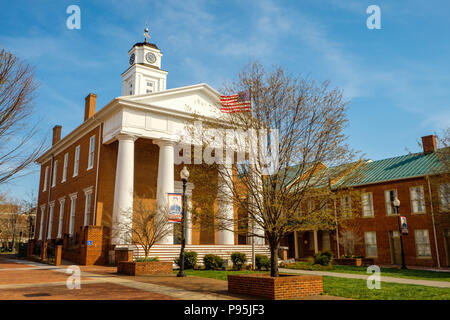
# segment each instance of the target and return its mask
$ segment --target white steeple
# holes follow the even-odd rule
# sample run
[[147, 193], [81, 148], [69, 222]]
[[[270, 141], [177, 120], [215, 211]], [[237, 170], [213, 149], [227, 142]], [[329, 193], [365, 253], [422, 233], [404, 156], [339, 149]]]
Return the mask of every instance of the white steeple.
[[122, 75], [122, 95], [137, 95], [144, 94], [166, 90], [166, 83], [167, 71], [161, 70], [161, 59], [163, 55], [156, 45], [147, 41], [148, 33], [147, 27], [145, 30], [145, 38], [144, 42], [136, 43], [129, 51], [129, 67]]

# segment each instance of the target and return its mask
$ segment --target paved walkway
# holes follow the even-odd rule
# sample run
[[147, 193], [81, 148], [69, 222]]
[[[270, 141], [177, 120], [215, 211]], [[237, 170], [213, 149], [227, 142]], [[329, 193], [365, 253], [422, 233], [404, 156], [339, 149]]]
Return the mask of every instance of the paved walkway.
[[[380, 279], [383, 282], [418, 285], [435, 287], [450, 288], [450, 282], [446, 281], [442, 281], [422, 280], [417, 279], [401, 278], [381, 276]], [[369, 275], [342, 273], [323, 271], [314, 271], [304, 270], [290, 269], [280, 268], [279, 271], [285, 273], [303, 274], [328, 276], [344, 278], [355, 279], [360, 279], [367, 280]]]
[[[214, 292], [194, 291], [171, 286], [151, 283], [160, 280], [165, 279], [164, 283], [172, 281], [175, 275], [150, 277], [146, 276], [134, 277], [117, 275], [115, 267], [90, 266], [90, 267], [79, 266], [81, 271], [81, 285], [82, 289], [88, 288], [95, 283], [97, 291], [96, 296], [105, 299], [116, 299], [120, 297], [115, 296], [111, 297], [109, 292], [112, 287], [119, 286], [137, 290], [137, 292], [145, 292], [151, 294], [147, 298], [154, 299], [185, 299], [206, 300], [229, 299], [239, 299], [239, 297], [235, 297]], [[6, 291], [10, 290], [27, 288], [32, 287], [41, 289], [51, 287], [62, 287], [66, 288], [68, 294], [75, 293], [80, 290], [71, 290], [67, 289], [66, 282], [69, 276], [66, 272], [68, 264], [64, 266], [57, 267], [29, 261], [8, 259], [7, 268], [0, 267], [0, 298], [5, 298]], [[190, 277], [180, 280], [189, 283], [187, 287], [193, 288], [191, 278], [200, 282], [205, 278]], [[140, 298], [133, 290], [131, 299]], [[123, 297], [130, 299], [129, 295], [124, 292]], [[7, 271], [9, 271], [14, 277], [8, 276]], [[207, 283], [215, 279], [205, 279]], [[91, 271], [83, 271], [87, 269]]]
[[[109, 266], [79, 266], [81, 273], [80, 282], [81, 290], [69, 289], [66, 284], [69, 276], [66, 272], [71, 263], [66, 261], [59, 267], [29, 261], [0, 257], [0, 300], [19, 299], [84, 300], [96, 300], [129, 299], [136, 300], [144, 299], [155, 300], [244, 300], [261, 299], [257, 297], [238, 295], [228, 293], [226, 281], [214, 279], [191, 276], [183, 278], [177, 278], [175, 274], [160, 276], [130, 276], [120, 275], [116, 273], [117, 268]], [[328, 296], [312, 296], [303, 298], [299, 300], [335, 300], [344, 298]]]

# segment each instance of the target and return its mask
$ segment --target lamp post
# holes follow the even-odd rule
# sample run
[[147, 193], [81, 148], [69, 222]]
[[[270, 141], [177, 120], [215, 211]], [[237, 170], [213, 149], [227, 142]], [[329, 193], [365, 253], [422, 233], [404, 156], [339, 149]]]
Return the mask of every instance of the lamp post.
[[393, 199], [393, 206], [395, 207], [397, 215], [398, 221], [398, 226], [400, 241], [401, 252], [401, 256], [402, 264], [401, 269], [407, 269], [405, 262], [404, 251], [403, 245], [402, 234], [400, 218], [399, 210], [400, 204], [400, 200], [396, 197], [394, 201]]
[[185, 238], [185, 221], [186, 195], [186, 187], [187, 181], [189, 177], [189, 172], [185, 165], [180, 173], [180, 176], [183, 184], [182, 207], [182, 218], [181, 222], [182, 228], [181, 251], [180, 252], [180, 269], [177, 275], [177, 277], [185, 277], [186, 275], [184, 271], [184, 260]]

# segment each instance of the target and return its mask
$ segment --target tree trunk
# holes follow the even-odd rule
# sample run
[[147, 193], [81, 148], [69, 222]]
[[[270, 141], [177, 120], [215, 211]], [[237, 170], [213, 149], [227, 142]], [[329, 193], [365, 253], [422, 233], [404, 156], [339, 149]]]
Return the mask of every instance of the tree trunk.
[[148, 248], [144, 248], [145, 260], [146, 262], [148, 260], [149, 250]]
[[271, 276], [274, 277], [279, 277], [278, 264], [278, 256], [279, 242], [268, 242], [270, 243], [271, 261]]

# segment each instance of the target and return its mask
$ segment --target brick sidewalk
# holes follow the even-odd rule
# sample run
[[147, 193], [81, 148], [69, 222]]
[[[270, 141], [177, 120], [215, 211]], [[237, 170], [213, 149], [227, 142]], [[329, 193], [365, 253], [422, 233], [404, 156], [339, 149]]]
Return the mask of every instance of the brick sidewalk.
[[[58, 267], [22, 260], [13, 260], [0, 257], [0, 300], [22, 299], [67, 300], [113, 300], [117, 299], [126, 300], [171, 300], [175, 299], [190, 300], [243, 300], [261, 299], [255, 297], [229, 294], [227, 290], [227, 281], [191, 276], [184, 278], [178, 278], [174, 275], [158, 276], [133, 276], [117, 275], [116, 267], [106, 266], [79, 266], [81, 271], [81, 289], [67, 289], [66, 282], [69, 276], [65, 272], [70, 263], [64, 261], [63, 265]], [[320, 296], [303, 298], [300, 300], [311, 300], [340, 299], [339, 297]]]

